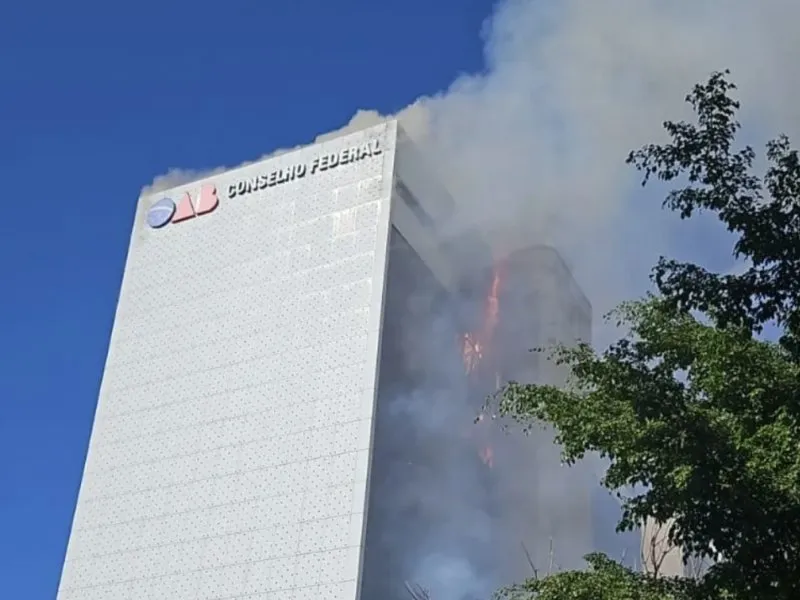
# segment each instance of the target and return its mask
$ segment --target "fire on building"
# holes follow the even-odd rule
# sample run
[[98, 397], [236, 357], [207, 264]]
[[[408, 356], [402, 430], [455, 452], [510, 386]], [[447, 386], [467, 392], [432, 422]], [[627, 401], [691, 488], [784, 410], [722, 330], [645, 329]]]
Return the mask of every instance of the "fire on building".
[[[493, 351], [493, 345], [498, 322], [500, 318], [500, 296], [506, 271], [504, 262], [500, 261], [493, 266], [491, 282], [483, 303], [483, 308], [480, 322], [476, 330], [464, 332], [460, 340], [462, 357], [466, 373], [471, 380], [478, 382], [487, 380], [491, 377], [493, 381], [494, 392], [501, 387], [501, 377], [497, 358]], [[480, 441], [477, 451], [482, 462], [490, 468], [494, 467], [495, 453], [492, 445], [487, 439], [488, 435], [485, 431], [474, 436]], [[481, 414], [476, 422], [480, 427], [486, 428], [487, 424]]]

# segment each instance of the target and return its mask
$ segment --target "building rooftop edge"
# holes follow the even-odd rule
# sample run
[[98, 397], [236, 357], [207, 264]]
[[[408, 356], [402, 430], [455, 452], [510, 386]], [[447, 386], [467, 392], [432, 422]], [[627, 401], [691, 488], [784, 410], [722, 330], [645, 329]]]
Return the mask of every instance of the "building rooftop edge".
[[[232, 174], [237, 171], [257, 165], [279, 157], [293, 154], [316, 146], [320, 146], [349, 136], [374, 129], [376, 130], [394, 122], [398, 122], [396, 118], [391, 117], [383, 119], [379, 122], [351, 129], [345, 128], [318, 135], [313, 142], [302, 144], [286, 149], [277, 149], [257, 159], [250, 161], [246, 161], [238, 165], [230, 167], [225, 166], [213, 168], [201, 173], [196, 177], [156, 191], [150, 191], [143, 187], [139, 194], [139, 201], [161, 194], [167, 194], [188, 185], [192, 185], [224, 175]], [[398, 131], [401, 129], [397, 124]]]

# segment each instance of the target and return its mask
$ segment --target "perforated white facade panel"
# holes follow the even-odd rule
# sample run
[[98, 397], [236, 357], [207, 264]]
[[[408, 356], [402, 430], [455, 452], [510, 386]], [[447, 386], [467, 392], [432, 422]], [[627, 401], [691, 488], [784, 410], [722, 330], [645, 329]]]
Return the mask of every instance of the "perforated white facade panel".
[[[391, 122], [143, 199], [138, 209], [82, 484], [58, 596], [59, 600], [107, 600], [248, 598], [278, 600], [355, 600], [362, 541], [390, 214], [396, 122]], [[220, 203], [213, 212], [154, 230], [147, 225], [147, 212], [152, 203], [167, 196], [178, 202], [186, 191], [196, 201], [202, 184], [214, 184]], [[323, 171], [319, 157], [367, 144], [371, 151]], [[257, 182], [260, 174], [268, 187], [229, 198], [229, 188], [240, 182]], [[305, 176], [281, 183], [270, 172], [307, 164]]]

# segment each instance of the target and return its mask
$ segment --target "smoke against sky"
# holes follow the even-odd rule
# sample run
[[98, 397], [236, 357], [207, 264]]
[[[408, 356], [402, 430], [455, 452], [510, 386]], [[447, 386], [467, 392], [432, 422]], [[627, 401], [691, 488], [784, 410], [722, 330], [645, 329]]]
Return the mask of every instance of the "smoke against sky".
[[[800, 5], [787, 0], [718, 0], [663, 2], [658, 0], [563, 1], [510, 0], [501, 4], [485, 28], [487, 72], [457, 79], [449, 91], [421, 100], [401, 114], [405, 126], [419, 140], [423, 140], [466, 213], [465, 219], [499, 233], [493, 238], [521, 246], [531, 240], [554, 243], [568, 259], [599, 314], [605, 312], [622, 299], [639, 295], [647, 285], [646, 275], [659, 254], [683, 254], [690, 236], [698, 234], [698, 226], [679, 224], [674, 216], [661, 211], [659, 197], [639, 191], [637, 174], [623, 163], [628, 151], [662, 138], [662, 120], [688, 117], [684, 95], [714, 70], [732, 69], [744, 107], [742, 119], [768, 136], [783, 130], [796, 133], [800, 112], [793, 93], [800, 88], [800, 74], [792, 67], [792, 57], [800, 50], [790, 23], [800, 16]], [[712, 246], [700, 247], [689, 239], [688, 245], [716, 263], [727, 249], [722, 236], [711, 237]], [[749, 132], [760, 141], [758, 130]]]
[[[458, 77], [446, 91], [422, 97], [398, 114], [406, 130], [424, 146], [463, 209], [463, 218], [495, 233], [494, 240], [519, 246], [531, 239], [559, 246], [600, 315], [624, 298], [639, 295], [647, 285], [647, 272], [660, 253], [682, 253], [688, 247], [718, 261], [726, 256], [725, 237], [710, 237], [722, 247], [697, 247], [698, 227], [677, 224], [675, 218], [660, 211], [660, 197], [642, 195], [635, 172], [623, 162], [629, 150], [662, 138], [661, 121], [689, 116], [683, 98], [692, 86], [716, 70], [731, 68], [743, 103], [742, 117], [759, 143], [779, 132], [798, 133], [800, 106], [795, 100], [800, 89], [800, 73], [793, 67], [800, 45], [794, 30], [800, 7], [794, 0], [684, 0], [668, 2], [661, 0], [507, 0], [499, 2], [483, 30], [486, 69], [482, 73]], [[209, 172], [177, 170], [156, 178], [144, 191], [156, 191], [224, 170]], [[343, 129], [319, 137], [316, 141], [374, 124], [382, 115], [361, 109]]]
[[[641, 295], [648, 287], [647, 273], [661, 253], [696, 260], [722, 270], [731, 269], [728, 238], [710, 221], [683, 223], [660, 209], [660, 194], [639, 188], [637, 174], [624, 162], [629, 150], [663, 139], [662, 121], [690, 117], [683, 99], [694, 84], [706, 79], [711, 72], [730, 68], [742, 103], [747, 136], [757, 147], [781, 131], [800, 138], [799, 72], [793, 62], [800, 53], [800, 38], [793, 31], [800, 15], [800, 3], [792, 0], [507, 0], [500, 2], [484, 27], [485, 71], [457, 78], [445, 91], [420, 98], [398, 115], [406, 131], [421, 145], [458, 202], [465, 229], [478, 225], [500, 254], [535, 242], [554, 244], [565, 257], [594, 307], [596, 344], [605, 345], [615, 333], [603, 328], [598, 316], [625, 299]], [[158, 178], [143, 193], [164, 189], [214, 173], [176, 170]], [[322, 136], [315, 141], [374, 124], [386, 115], [361, 109], [343, 129]], [[539, 510], [563, 519], [562, 499], [571, 495], [563, 477], [558, 489]], [[461, 578], [463, 563], [435, 554], [423, 563], [424, 569], [445, 569]], [[435, 600], [461, 600], [457, 594]]]

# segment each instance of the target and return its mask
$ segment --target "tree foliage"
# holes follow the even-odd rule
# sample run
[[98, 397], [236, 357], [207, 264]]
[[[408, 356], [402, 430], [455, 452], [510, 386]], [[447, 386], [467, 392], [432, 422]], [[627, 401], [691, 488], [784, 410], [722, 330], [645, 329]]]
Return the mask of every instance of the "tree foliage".
[[[754, 174], [755, 152], [749, 147], [736, 148], [738, 103], [726, 73], [716, 73], [686, 96], [696, 115], [696, 122], [664, 123], [670, 143], [647, 146], [630, 154], [628, 161], [643, 173], [643, 186], [652, 178], [681, 185], [668, 194], [663, 205], [686, 219], [699, 211], [711, 212], [735, 235], [734, 256], [745, 261], [748, 268], [739, 275], [713, 273], [698, 265], [661, 258], [652, 275], [657, 291], [641, 300], [624, 304], [611, 315], [629, 332], [599, 355], [587, 345], [555, 348], [552, 359], [572, 370], [571, 385], [565, 388], [510, 383], [499, 396], [499, 412], [529, 426], [541, 420], [553, 425], [567, 461], [575, 461], [588, 452], [597, 452], [610, 461], [603, 485], [616, 491], [635, 485], [638, 492], [624, 501], [621, 529], [629, 529], [649, 516], [663, 523], [674, 518], [670, 539], [695, 555], [716, 558], [716, 562], [693, 593], [705, 598], [800, 599], [800, 307], [800, 161], [785, 136], [767, 144], [768, 169], [762, 178]], [[558, 574], [533, 585], [541, 598], [612, 598], [588, 595], [586, 584], [600, 572], [646, 594], [651, 581], [596, 561], [587, 573]], [[781, 333], [775, 344], [758, 336], [770, 321]], [[667, 596], [630, 595], [626, 590], [619, 598], [659, 598]]]
[[666, 579], [659, 579], [627, 569], [600, 553], [587, 555], [588, 570], [584, 571], [567, 571], [555, 573], [543, 578], [534, 577], [524, 582], [501, 590], [496, 596], [497, 600], [590, 600], [683, 600], [688, 598], [692, 583]]

